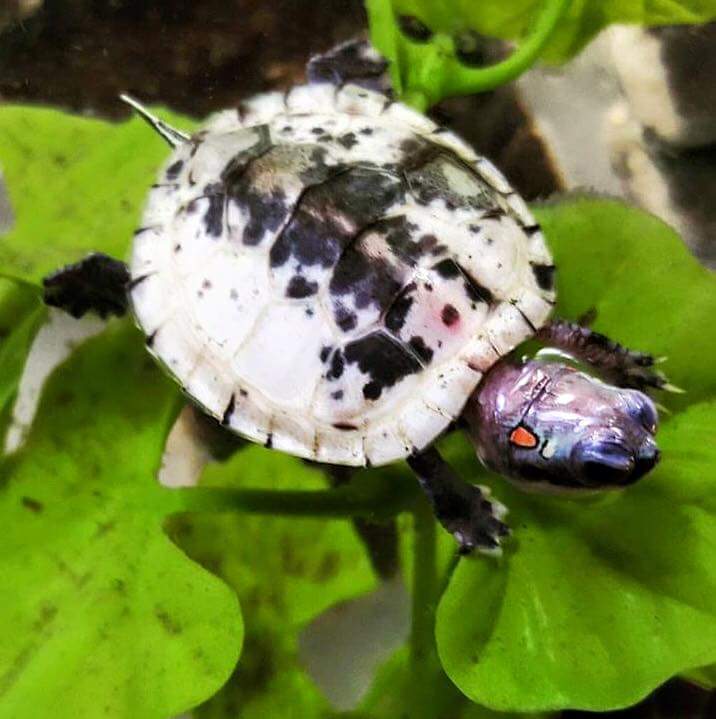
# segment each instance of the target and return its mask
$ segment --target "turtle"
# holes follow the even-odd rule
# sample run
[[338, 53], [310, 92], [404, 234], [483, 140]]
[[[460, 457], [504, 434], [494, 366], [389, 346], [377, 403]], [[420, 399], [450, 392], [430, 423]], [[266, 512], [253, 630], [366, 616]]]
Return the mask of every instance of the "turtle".
[[[213, 116], [191, 136], [169, 126], [132, 98], [123, 96], [171, 146], [171, 154], [151, 187], [141, 223], [134, 236], [129, 265], [97, 252], [44, 278], [45, 302], [79, 316], [92, 309], [103, 316], [131, 311], [151, 353], [199, 408], [230, 432], [273, 449], [326, 465], [362, 467], [407, 460], [444, 528], [455, 536], [461, 552], [498, 552], [508, 532], [504, 505], [489, 497], [489, 489], [463, 481], [436, 450], [435, 441], [452, 428], [465, 429], [485, 466], [528, 488], [580, 492], [629, 486], [658, 463], [656, 406], [646, 391], [667, 386], [651, 355], [629, 350], [586, 326], [551, 318], [555, 303], [555, 265], [538, 222], [501, 172], [457, 135], [392, 97], [386, 81], [385, 62], [366, 42], [352, 41], [310, 61], [308, 82], [281, 92], [262, 93]], [[514, 349], [531, 337], [570, 355], [521, 357]]]

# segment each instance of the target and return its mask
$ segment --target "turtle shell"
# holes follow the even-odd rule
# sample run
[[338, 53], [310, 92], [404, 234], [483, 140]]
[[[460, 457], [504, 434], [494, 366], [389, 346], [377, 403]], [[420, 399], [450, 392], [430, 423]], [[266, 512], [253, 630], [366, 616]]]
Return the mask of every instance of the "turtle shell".
[[458, 415], [485, 371], [545, 322], [553, 305], [553, 264], [540, 230], [525, 204], [495, 167], [454, 135], [404, 105], [359, 87], [316, 84], [263, 95], [215, 116], [186, 143], [175, 149], [150, 193], [141, 228], [135, 234], [131, 264], [130, 304], [152, 352], [181, 384], [187, 394], [230, 429], [247, 438], [301, 457], [334, 464], [379, 465], [404, 457], [434, 440]]

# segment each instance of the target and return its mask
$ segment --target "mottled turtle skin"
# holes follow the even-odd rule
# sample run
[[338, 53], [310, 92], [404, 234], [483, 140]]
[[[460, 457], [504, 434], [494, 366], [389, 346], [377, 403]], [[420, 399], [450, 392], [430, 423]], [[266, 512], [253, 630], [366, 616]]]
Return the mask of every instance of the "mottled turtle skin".
[[449, 131], [386, 95], [353, 85], [318, 83], [260, 96], [215, 116], [187, 142], [178, 143], [153, 186], [131, 253], [129, 302], [154, 354], [196, 402], [236, 434], [294, 455], [330, 464], [383, 465], [428, 447], [459, 415], [486, 371], [545, 323], [554, 305], [553, 262], [534, 217], [497, 169]]

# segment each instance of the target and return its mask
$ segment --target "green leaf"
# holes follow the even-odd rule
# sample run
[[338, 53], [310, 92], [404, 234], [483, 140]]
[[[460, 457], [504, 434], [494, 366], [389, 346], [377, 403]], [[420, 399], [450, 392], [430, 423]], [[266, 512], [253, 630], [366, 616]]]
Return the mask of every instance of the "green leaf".
[[[714, 489], [716, 446], [710, 439], [716, 432], [716, 402], [695, 405], [666, 423], [659, 438], [664, 458], [652, 475], [622, 494], [590, 502], [524, 495], [493, 476], [495, 494], [511, 508], [509, 518], [514, 534], [502, 561], [473, 557], [461, 562], [439, 606], [436, 631], [440, 657], [449, 676], [471, 699], [499, 710], [550, 710], [568, 707], [601, 711], [633, 704], [671, 676], [716, 661], [716, 505]], [[466, 475], [474, 465], [474, 454], [456, 438], [449, 443], [448, 455]]]
[[[169, 154], [169, 148], [139, 118], [117, 125], [98, 120], [74, 117], [54, 110], [17, 106], [0, 108], [0, 169], [4, 176], [16, 220], [11, 230], [0, 238], [0, 275], [37, 283], [48, 273], [93, 251], [101, 251], [119, 258], [125, 258], [150, 185], [163, 158]], [[162, 118], [188, 128], [193, 123], [163, 110]]]
[[[38, 305], [38, 293], [35, 288], [9, 280], [0, 278], [0, 347], [18, 323], [19, 318], [23, 317]], [[0, 236], [0, 243], [3, 241]]]
[[[716, 3], [712, 0], [605, 0], [491, 0], [448, 2], [440, 0], [367, 0], [372, 42], [391, 63], [391, 74], [396, 90], [400, 96], [418, 106], [435, 103], [448, 96], [484, 91], [509, 81], [528, 68], [538, 57], [551, 62], [563, 62], [578, 53], [591, 38], [610, 23], [632, 23], [650, 25], [703, 23], [716, 18]], [[518, 48], [506, 62], [483, 68], [470, 68], [460, 62], [456, 54], [456, 40], [467, 31], [517, 42]], [[401, 16], [417, 18], [433, 32], [429, 42], [414, 42], [399, 29], [398, 20]]]
[[575, 320], [594, 308], [597, 312], [594, 328], [629, 347], [669, 358], [660, 366], [674, 384], [687, 391], [684, 395], [662, 395], [658, 398], [674, 410], [716, 395], [714, 360], [716, 353], [716, 275], [699, 264], [687, 250], [676, 232], [653, 216], [614, 200], [573, 197], [553, 203], [532, 208], [544, 231], [557, 265], [558, 315]]
[[[171, 533], [190, 556], [225, 580], [236, 592], [241, 602], [247, 627], [244, 653], [234, 675], [224, 689], [197, 712], [198, 716], [214, 719], [239, 716], [243, 719], [292, 716], [308, 719], [333, 716], [329, 704], [301, 665], [298, 654], [298, 634], [310, 621], [335, 604], [351, 599], [373, 589], [376, 581], [365, 552], [349, 521], [231, 514], [221, 515], [192, 515], [174, 519]], [[251, 445], [239, 451], [227, 462], [208, 465], [201, 479], [202, 487], [257, 488], [278, 490], [303, 489], [323, 489], [328, 485], [322, 472], [286, 455]]]
[[162, 532], [162, 521], [176, 507], [173, 494], [159, 486], [155, 479], [168, 426], [176, 413], [177, 392], [147, 355], [138, 333], [126, 322], [112, 324], [102, 335], [81, 346], [69, 361], [52, 375], [25, 447], [0, 465], [0, 515], [3, 531], [0, 559], [4, 587], [9, 590], [0, 606], [0, 630], [5, 638], [0, 647], [0, 715], [11, 717], [128, 717], [162, 719], [191, 707], [214, 693], [228, 676], [237, 658], [243, 630], [236, 598], [224, 584], [189, 560]]

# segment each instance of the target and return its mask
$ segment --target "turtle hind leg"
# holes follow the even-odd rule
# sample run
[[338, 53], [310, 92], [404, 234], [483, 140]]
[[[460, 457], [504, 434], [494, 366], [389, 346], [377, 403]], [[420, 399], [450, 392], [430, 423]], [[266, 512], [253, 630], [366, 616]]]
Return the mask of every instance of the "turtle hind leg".
[[128, 306], [126, 290], [130, 279], [129, 271], [125, 263], [101, 253], [93, 253], [77, 263], [69, 265], [43, 278], [43, 299], [48, 306], [60, 308], [77, 319], [92, 311], [104, 318], [110, 315], [122, 316], [126, 313]]
[[339, 87], [345, 84], [351, 83], [359, 85], [368, 89], [389, 93], [391, 88], [388, 70], [388, 62], [372, 47], [368, 41], [361, 38], [354, 38], [335, 47], [324, 53], [312, 56], [308, 63], [306, 73], [310, 83], [328, 82]]
[[617, 386], [641, 390], [656, 389], [675, 390], [663, 374], [655, 368], [656, 360], [652, 355], [631, 350], [610, 339], [604, 335], [582, 325], [562, 320], [555, 320], [540, 328], [537, 334], [538, 338], [546, 344], [568, 352], [578, 359], [592, 366]]
[[506, 508], [497, 502], [487, 500], [489, 490], [462, 481], [434, 447], [419, 452], [415, 452], [407, 458], [408, 463], [415, 473], [432, 507], [437, 518], [446, 530], [454, 536], [460, 545], [460, 553], [467, 554], [476, 549], [486, 553], [499, 553], [501, 539], [509, 534], [509, 528], [501, 521], [506, 513]]

